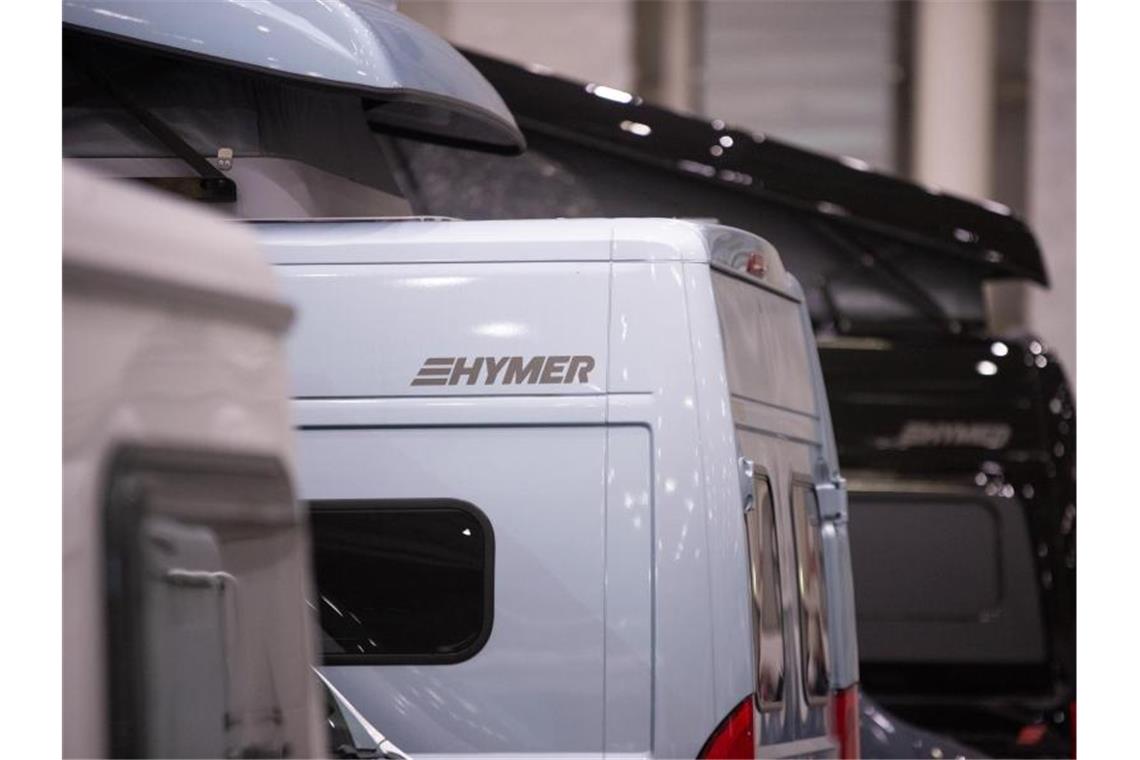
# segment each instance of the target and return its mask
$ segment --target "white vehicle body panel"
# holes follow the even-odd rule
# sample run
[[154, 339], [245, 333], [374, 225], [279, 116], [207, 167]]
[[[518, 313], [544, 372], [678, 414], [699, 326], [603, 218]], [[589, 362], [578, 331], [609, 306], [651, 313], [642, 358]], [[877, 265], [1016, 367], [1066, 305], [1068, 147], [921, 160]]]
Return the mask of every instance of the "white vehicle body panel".
[[[412, 221], [261, 223], [254, 225], [300, 315], [291, 346], [302, 496], [311, 500], [426, 497], [464, 499], [484, 510], [496, 539], [493, 631], [484, 647], [468, 661], [447, 665], [336, 665], [325, 674], [368, 719], [414, 756], [512, 754], [695, 756], [721, 720], [754, 689], [751, 597], [739, 454], [763, 463], [779, 490], [796, 474], [824, 473], [818, 378], [809, 361], [798, 288], [765, 241], [738, 231], [672, 219], [491, 222]], [[509, 384], [451, 373], [446, 384], [413, 385], [430, 357], [592, 356], [585, 380]], [[784, 755], [834, 752], [824, 708], [804, 701], [797, 667], [788, 666], [785, 709], [755, 715], [762, 751]], [[785, 620], [793, 632], [798, 620], [794, 553], [781, 555]], [[720, 268], [740, 270], [739, 256], [760, 251], [765, 259], [766, 277], [739, 282]], [[727, 314], [718, 310], [714, 290], [740, 286], [748, 291]], [[788, 663], [799, 664], [798, 638], [787, 638]]]

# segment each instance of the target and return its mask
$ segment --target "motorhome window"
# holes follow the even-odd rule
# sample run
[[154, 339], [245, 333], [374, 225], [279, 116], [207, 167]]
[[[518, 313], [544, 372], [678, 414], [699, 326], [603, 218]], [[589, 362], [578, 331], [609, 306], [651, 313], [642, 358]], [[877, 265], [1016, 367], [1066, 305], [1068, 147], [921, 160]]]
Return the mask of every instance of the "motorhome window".
[[515, 157], [498, 156], [429, 143], [397, 138], [390, 141], [405, 171], [401, 179], [404, 192], [418, 214], [445, 216], [474, 220], [604, 216], [603, 210], [585, 185], [568, 166], [537, 151], [530, 151]]
[[[264, 569], [290, 555], [302, 562], [304, 543], [286, 470], [277, 460], [229, 452], [214, 453], [133, 447], [118, 451], [109, 470], [106, 484], [105, 526], [110, 757], [281, 757], [287, 751], [292, 729], [278, 716], [289, 713], [296, 694], [282, 690], [283, 672], [296, 666], [287, 647], [271, 646], [282, 611], [303, 589], [291, 587]], [[297, 609], [294, 628], [305, 623], [305, 611]], [[242, 654], [254, 650], [265, 653], [257, 659]], [[296, 633], [296, 646], [301, 646], [303, 633]]]
[[453, 499], [423, 499], [415, 500], [315, 501], [310, 504], [317, 593], [313, 603], [319, 612], [324, 660], [331, 664], [439, 664], [459, 662], [477, 654], [491, 633], [493, 610], [494, 541], [491, 527], [484, 514], [471, 504]]
[[859, 580], [855, 587], [860, 651], [873, 679], [887, 669], [923, 661], [925, 670], [944, 680], [948, 690], [965, 691], [977, 684], [967, 673], [980, 672], [986, 684], [1000, 668], [1008, 689], [1037, 689], [1048, 683], [1050, 670], [1047, 629], [1026, 506], [1017, 496], [988, 496], [951, 484], [910, 483], [898, 481], [887, 491], [853, 491], [850, 498], [852, 571]]
[[750, 563], [750, 585], [752, 596], [754, 647], [756, 666], [755, 700], [758, 708], [763, 711], [778, 709], [782, 706], [784, 691], [784, 651], [783, 608], [779, 568], [779, 549], [776, 530], [774, 506], [769, 482], [766, 476], [758, 475], [754, 480], [754, 506], [745, 513]]
[[795, 543], [800, 615], [801, 665], [805, 694], [810, 702], [826, 699], [830, 694], [826, 598], [822, 559], [822, 539], [818, 500], [812, 482], [797, 479], [793, 481], [791, 497], [794, 539]]
[[334, 216], [400, 216], [412, 213], [367, 122], [362, 98], [349, 92], [317, 88], [230, 67], [167, 55], [74, 32], [64, 34], [63, 91], [63, 153], [66, 158], [81, 159], [109, 176], [152, 180], [196, 174], [167, 142], [156, 137], [124, 102], [125, 98], [173, 132], [194, 153], [213, 160], [224, 147], [233, 152], [232, 166], [223, 173], [237, 184], [237, 208], [222, 207], [238, 216]]

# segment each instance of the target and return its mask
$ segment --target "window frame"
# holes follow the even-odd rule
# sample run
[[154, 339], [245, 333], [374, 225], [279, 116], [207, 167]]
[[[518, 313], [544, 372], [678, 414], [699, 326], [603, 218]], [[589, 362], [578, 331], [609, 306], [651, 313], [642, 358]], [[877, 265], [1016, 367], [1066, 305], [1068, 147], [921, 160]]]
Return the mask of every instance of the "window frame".
[[[470, 660], [484, 648], [492, 633], [494, 622], [495, 548], [496, 542], [492, 524], [484, 512], [470, 501], [454, 498], [370, 498], [366, 499], [312, 499], [307, 502], [310, 516], [310, 533], [312, 541], [314, 588], [319, 595], [315, 558], [317, 550], [316, 532], [312, 526], [312, 516], [318, 512], [389, 511], [407, 512], [429, 509], [448, 509], [460, 511], [473, 518], [481, 527], [484, 537], [484, 565], [482, 587], [484, 616], [479, 632], [469, 645], [460, 650], [444, 653], [409, 653], [387, 654], [351, 653], [326, 653], [318, 642], [320, 662], [325, 666], [358, 665], [450, 665]], [[317, 629], [321, 631], [318, 612]]]
[[[142, 547], [139, 540], [145, 516], [164, 513], [151, 507], [154, 497], [148, 490], [147, 479], [170, 480], [176, 489], [180, 478], [190, 477], [195, 486], [209, 480], [241, 479], [248, 487], [256, 488], [267, 499], [295, 503], [292, 480], [283, 462], [275, 455], [209, 448], [185, 448], [140, 444], [121, 444], [107, 458], [101, 491], [104, 605], [106, 617], [103, 627], [106, 638], [104, 649], [106, 681], [108, 745], [110, 757], [140, 757], [151, 753], [148, 725], [151, 710], [146, 697], [146, 664], [147, 650]], [[293, 519], [270, 518], [261, 525], [288, 525]]]
[[[784, 709], [787, 696], [787, 637], [784, 623], [783, 574], [781, 566], [779, 527], [776, 496], [772, 477], [768, 470], [759, 464], [753, 464], [752, 486], [752, 507], [744, 513], [749, 565], [749, 586], [752, 623], [752, 642], [754, 658], [753, 677], [754, 683], [752, 701], [758, 711], [764, 713], [777, 712]], [[767, 489], [767, 500], [771, 507], [771, 532], [774, 543], [771, 562], [775, 575], [774, 587], [776, 591], [781, 646], [779, 657], [781, 671], [777, 700], [761, 700], [759, 692], [762, 644], [760, 612], [755, 605], [756, 592], [752, 579], [755, 575], [755, 562], [763, 562], [763, 557], [753, 558], [751, 536], [749, 532], [749, 513], [756, 515], [757, 543], [758, 547], [762, 507], [756, 497], [758, 482], [763, 482]]]
[[[819, 501], [814, 480], [808, 474], [793, 472], [788, 493], [795, 563], [800, 657], [799, 667], [801, 690], [808, 705], [819, 706], [828, 704], [833, 690], [831, 683], [831, 653], [828, 639], [830, 622], [828, 617], [826, 571], [824, 564], [822, 546], [822, 517], [819, 511]], [[827, 688], [824, 694], [813, 694], [809, 688], [808, 676], [806, 611], [803, 602], [803, 589], [798, 581], [801, 575], [800, 560], [800, 541], [796, 527], [795, 490], [801, 487], [814, 501], [819, 534], [817, 541], [817, 555], [820, 571], [820, 584], [819, 593], [822, 612], [822, 637]], [[808, 514], [808, 530], [813, 528]], [[805, 508], [809, 508], [805, 501]]]

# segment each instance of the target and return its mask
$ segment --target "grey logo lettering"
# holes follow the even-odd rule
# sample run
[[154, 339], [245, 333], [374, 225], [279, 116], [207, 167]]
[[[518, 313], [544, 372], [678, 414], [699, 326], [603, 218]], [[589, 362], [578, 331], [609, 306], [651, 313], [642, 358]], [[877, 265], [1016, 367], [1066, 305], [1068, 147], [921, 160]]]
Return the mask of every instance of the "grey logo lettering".
[[877, 438], [874, 444], [880, 449], [904, 449], [930, 447], [977, 447], [994, 450], [1004, 448], [1008, 443], [1012, 435], [1011, 427], [1007, 424], [1001, 423], [909, 420], [905, 423], [897, 435]]
[[596, 366], [594, 357], [586, 355], [524, 356], [501, 357], [428, 357], [411, 383], [412, 386], [474, 385], [551, 384], [583, 384], [589, 382], [589, 374]]

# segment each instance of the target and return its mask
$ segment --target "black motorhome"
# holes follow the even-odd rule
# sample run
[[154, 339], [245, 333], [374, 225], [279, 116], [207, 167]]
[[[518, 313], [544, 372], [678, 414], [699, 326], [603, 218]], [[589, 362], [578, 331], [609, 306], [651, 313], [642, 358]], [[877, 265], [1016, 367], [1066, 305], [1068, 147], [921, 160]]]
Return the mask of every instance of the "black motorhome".
[[999, 204], [971, 202], [871, 171], [857, 160], [827, 157], [727, 126], [653, 107], [632, 94], [599, 85], [579, 83], [471, 53], [467, 55], [501, 93], [525, 133], [530, 149], [520, 158], [503, 158], [396, 140], [387, 152], [414, 212], [470, 219], [607, 216], [707, 217], [761, 234], [777, 247], [808, 293], [845, 472], [849, 476], [862, 683], [878, 703], [909, 721], [998, 756], [1061, 756], [1073, 753], [1075, 701], [1075, 408], [1064, 373], [1046, 349], [1032, 337], [994, 336], [987, 330], [983, 283], [1012, 277], [1048, 284], [1036, 239], [1024, 223]]

